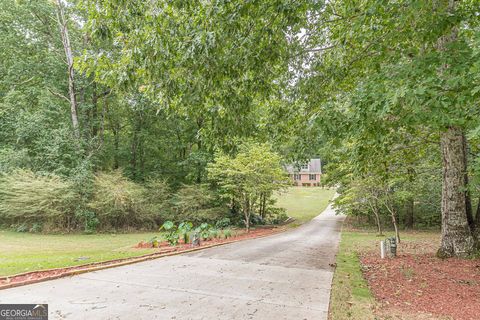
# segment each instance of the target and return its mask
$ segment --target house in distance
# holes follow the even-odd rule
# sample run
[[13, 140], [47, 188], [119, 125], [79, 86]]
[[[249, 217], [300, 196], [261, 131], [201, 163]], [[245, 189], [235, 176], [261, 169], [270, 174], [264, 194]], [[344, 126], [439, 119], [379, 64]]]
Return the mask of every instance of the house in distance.
[[314, 158], [305, 163], [301, 164], [295, 164], [287, 165], [286, 169], [291, 179], [293, 184], [297, 186], [321, 186], [321, 177], [322, 173], [321, 166], [321, 160], [318, 158]]

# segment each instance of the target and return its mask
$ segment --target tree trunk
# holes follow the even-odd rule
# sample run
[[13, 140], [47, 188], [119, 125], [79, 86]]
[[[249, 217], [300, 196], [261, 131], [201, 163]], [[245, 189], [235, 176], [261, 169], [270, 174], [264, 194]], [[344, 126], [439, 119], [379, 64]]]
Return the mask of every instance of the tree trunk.
[[395, 232], [395, 236], [398, 244], [401, 242], [397, 220], [397, 209], [396, 211], [395, 205], [393, 201], [388, 194], [392, 191], [387, 191], [386, 194], [387, 196], [385, 202], [384, 200], [384, 205], [388, 212], [390, 213]]
[[100, 122], [98, 118], [98, 103], [97, 86], [95, 80], [92, 84], [92, 115], [93, 121], [91, 122], [91, 126], [92, 138], [96, 138], [98, 134], [99, 128], [99, 124]]
[[394, 227], [396, 240], [397, 240], [397, 243], [400, 243], [401, 241], [399, 233], [399, 230], [396, 217], [396, 213], [394, 209], [391, 213], [392, 221]]
[[378, 236], [382, 236], [383, 234], [380, 217], [379, 214], [379, 210], [377, 200], [374, 201], [376, 202], [372, 204], [369, 200], [368, 203], [371, 209], [374, 214], [375, 220], [377, 227], [377, 234]]
[[75, 77], [73, 65], [73, 55], [68, 31], [67, 22], [64, 11], [62, 0], [57, 0], [57, 21], [59, 26], [62, 42], [64, 48], [68, 70], [68, 82], [69, 96], [71, 116], [73, 131], [76, 138], [80, 138], [79, 126], [78, 117], [78, 108], [76, 99], [75, 86]]
[[260, 214], [263, 220], [265, 219], [266, 209], [266, 200], [267, 198], [265, 193], [262, 193], [260, 199]]
[[450, 257], [455, 256], [464, 257], [471, 253], [474, 247], [474, 240], [467, 220], [466, 205], [465, 182], [464, 170], [465, 166], [465, 159], [462, 130], [457, 127], [449, 127], [446, 131], [441, 134], [441, 143], [443, 162], [442, 210], [442, 223], [441, 246], [437, 254], [440, 257]]
[[469, 184], [468, 169], [468, 142], [463, 131], [462, 132], [463, 152], [464, 162], [464, 166], [463, 170], [464, 176], [465, 193], [466, 209], [467, 221], [471, 231], [473, 233], [475, 229], [475, 223], [473, 215], [473, 211], [472, 206], [470, 192], [468, 188]]

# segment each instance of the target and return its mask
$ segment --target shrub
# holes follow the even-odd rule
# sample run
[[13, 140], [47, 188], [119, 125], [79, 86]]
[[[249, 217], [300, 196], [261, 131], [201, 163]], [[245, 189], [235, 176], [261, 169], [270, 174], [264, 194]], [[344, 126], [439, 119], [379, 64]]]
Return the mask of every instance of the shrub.
[[225, 217], [226, 218], [222, 218], [215, 223], [215, 227], [218, 229], [222, 229], [227, 227], [231, 225], [231, 220], [229, 218]]
[[129, 180], [122, 175], [121, 171], [118, 170], [110, 173], [100, 173], [95, 177], [93, 195], [92, 199], [88, 205], [96, 214], [102, 226], [125, 227], [137, 227], [146, 222], [149, 218], [144, 206], [144, 202], [145, 188]]
[[211, 225], [207, 223], [202, 223], [200, 226], [195, 229], [195, 232], [197, 232], [203, 240], [207, 240], [211, 237], [210, 236]]
[[23, 223], [15, 227], [15, 231], [20, 233], [25, 232], [27, 232], [29, 229], [27, 224]]
[[225, 239], [230, 238], [228, 237], [232, 237], [232, 231], [229, 229], [224, 229], [223, 231], [223, 235]]
[[165, 231], [165, 236], [164, 234], [165, 239], [169, 244], [173, 246], [178, 244], [179, 240], [179, 232], [177, 226], [171, 221], [167, 221], [161, 226], [160, 231]]
[[32, 227], [29, 230], [29, 232], [34, 233], [38, 233], [42, 231], [43, 229], [43, 228], [42, 224], [38, 223], [33, 223]]
[[144, 197], [145, 203], [144, 208], [148, 215], [154, 220], [157, 225], [159, 225], [165, 220], [171, 218], [171, 207], [169, 201], [171, 197], [171, 192], [170, 187], [166, 181], [167, 180], [156, 179], [148, 180], [145, 186], [145, 193]]
[[81, 222], [83, 223], [83, 228], [85, 233], [90, 234], [95, 232], [100, 222], [95, 213], [95, 212], [88, 210], [84, 210], [80, 209], [75, 213], [75, 217]]
[[289, 217], [286, 213], [286, 211], [284, 208], [270, 207], [268, 209], [267, 207], [266, 218], [266, 223], [269, 224], [280, 224], [286, 221]]
[[17, 170], [10, 173], [7, 173], [0, 176], [0, 217], [13, 223], [46, 223], [54, 226], [65, 227], [69, 228], [72, 221], [75, 202], [79, 200], [70, 183], [55, 175], [39, 175], [27, 170]]
[[206, 221], [211, 222], [215, 221], [226, 214], [227, 210], [226, 206], [222, 206], [218, 203], [214, 193], [208, 189], [207, 185], [183, 185], [174, 195], [171, 200], [175, 221], [183, 221], [187, 220], [196, 223], [201, 223]]
[[178, 228], [179, 234], [183, 239], [185, 244], [188, 243], [189, 243], [190, 237], [190, 232], [193, 228], [193, 224], [190, 222], [183, 222], [179, 224]]
[[214, 228], [211, 228], [209, 231], [209, 237], [210, 239], [214, 239], [219, 237], [219, 233], [218, 229]]

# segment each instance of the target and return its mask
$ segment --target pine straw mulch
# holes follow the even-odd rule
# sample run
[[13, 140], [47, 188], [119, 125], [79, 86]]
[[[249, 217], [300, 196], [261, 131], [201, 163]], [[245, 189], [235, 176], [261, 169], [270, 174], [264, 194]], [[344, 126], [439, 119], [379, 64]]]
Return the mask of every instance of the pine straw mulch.
[[[480, 320], [480, 259], [473, 259], [467, 260], [454, 258], [442, 260], [435, 257], [435, 252], [438, 247], [438, 243], [425, 240], [404, 241], [400, 244], [398, 257], [393, 259], [380, 259], [378, 252], [368, 251], [361, 254], [361, 261], [364, 274], [376, 300], [382, 304], [378, 315], [385, 314], [394, 314], [399, 311], [412, 316], [411, 319], [419, 319], [426, 314], [434, 315], [431, 319]], [[391, 319], [397, 319], [394, 317], [387, 317]], [[418, 313], [418, 318], [414, 316]]]

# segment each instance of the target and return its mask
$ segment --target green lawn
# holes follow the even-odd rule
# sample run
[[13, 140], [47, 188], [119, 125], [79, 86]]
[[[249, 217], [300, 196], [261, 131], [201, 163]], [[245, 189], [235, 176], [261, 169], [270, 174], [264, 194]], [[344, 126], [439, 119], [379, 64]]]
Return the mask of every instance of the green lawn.
[[[121, 258], [133, 257], [153, 252], [153, 249], [135, 249], [131, 247], [141, 241], [146, 241], [159, 233], [104, 234], [85, 235], [81, 234], [49, 235], [42, 234], [20, 233], [9, 231], [0, 231], [0, 276], [9, 275], [37, 270], [78, 265]], [[324, 210], [335, 191], [318, 188], [302, 188], [294, 187], [278, 196], [278, 204], [287, 209], [287, 213], [301, 223], [309, 220]]]
[[319, 214], [325, 209], [335, 193], [335, 189], [323, 189], [319, 187], [290, 187], [287, 191], [277, 195], [277, 206], [281, 207], [286, 209], [288, 215], [296, 219], [300, 223], [307, 222]]
[[[159, 233], [106, 234], [86, 235], [79, 234], [57, 235], [51, 235], [20, 233], [8, 231], [0, 231], [0, 276], [9, 275], [43, 269], [71, 266], [101, 261], [137, 256], [153, 252], [153, 249], [135, 249], [131, 247], [142, 240], [148, 240]], [[77, 259], [83, 257], [89, 259]]]
[[336, 320], [341, 320], [351, 319], [360, 320], [375, 319], [373, 312], [373, 308], [375, 301], [371, 294], [365, 279], [363, 277], [358, 256], [358, 251], [370, 246], [377, 241], [375, 234], [369, 233], [347, 232], [342, 232], [342, 236], [338, 253], [336, 259], [337, 266], [335, 272], [332, 286], [330, 308], [330, 315], [329, 319]]

